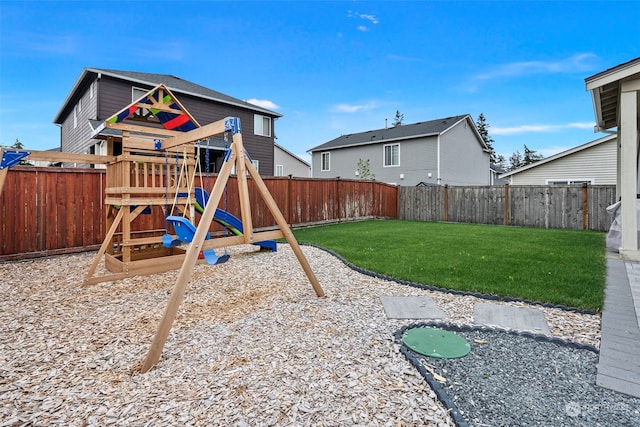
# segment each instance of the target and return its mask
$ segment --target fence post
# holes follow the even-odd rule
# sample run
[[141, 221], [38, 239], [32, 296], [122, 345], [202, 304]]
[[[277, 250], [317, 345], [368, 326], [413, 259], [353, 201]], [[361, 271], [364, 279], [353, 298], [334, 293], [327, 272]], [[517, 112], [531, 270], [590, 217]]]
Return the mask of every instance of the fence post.
[[448, 184], [445, 184], [444, 187], [444, 221], [447, 222], [448, 222], [448, 214], [449, 208], [448, 203], [449, 205], [448, 194]]
[[336, 196], [337, 204], [336, 202], [337, 208], [337, 218], [339, 224], [341, 221], [341, 214], [340, 193], [340, 177], [336, 177]]
[[509, 200], [509, 184], [505, 182], [505, 196], [504, 217], [504, 225], [509, 225], [510, 221]]
[[587, 230], [588, 228], [588, 184], [585, 182], [582, 187], [582, 193], [583, 201], [582, 199], [583, 219], [583, 230]]
[[[400, 219], [401, 217], [400, 213], [401, 209], [401, 188], [400, 186], [396, 186], [395, 191], [396, 189], [396, 202], [397, 200], [396, 207], [396, 219]], [[380, 196], [380, 200], [382, 199]], [[405, 214], [405, 218], [406, 220], [406, 216]]]

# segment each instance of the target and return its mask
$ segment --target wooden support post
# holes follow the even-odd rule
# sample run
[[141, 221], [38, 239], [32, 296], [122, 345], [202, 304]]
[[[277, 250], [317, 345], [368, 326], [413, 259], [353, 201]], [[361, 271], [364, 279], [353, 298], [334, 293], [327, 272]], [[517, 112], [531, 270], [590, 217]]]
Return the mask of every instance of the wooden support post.
[[[238, 188], [241, 200], [242, 219], [248, 218], [249, 225], [251, 216], [246, 175], [247, 171], [254, 180], [262, 197], [276, 221], [282, 233], [289, 243], [318, 296], [323, 297], [324, 293], [317, 279], [278, 207], [261, 178], [258, 172], [245, 154], [240, 133], [235, 133], [230, 155], [224, 164], [213, 188], [211, 196], [205, 208], [191, 243], [187, 251], [179, 274], [173, 289], [166, 309], [148, 353], [140, 368], [141, 373], [146, 372], [157, 364], [177, 313], [178, 308], [182, 301], [200, 251], [203, 247], [206, 234], [226, 186], [234, 163], [238, 172]], [[253, 230], [244, 224], [244, 233], [253, 235]], [[242, 201], [245, 197], [244, 206]]]
[[444, 221], [448, 223], [449, 217], [449, 207], [448, 188], [448, 184], [444, 184]]
[[[214, 186], [210, 199], [205, 208], [193, 239], [187, 251], [179, 274], [171, 294], [170, 299], [146, 357], [140, 369], [143, 374], [157, 364], [170, 331], [178, 309], [184, 297], [187, 285], [191, 277], [196, 262], [210, 225], [227, 183], [236, 155], [232, 152], [230, 158], [224, 164]], [[231, 149], [233, 150], [233, 143]]]
[[509, 196], [509, 185], [510, 184], [506, 183], [504, 189], [505, 193], [504, 212], [504, 225], [509, 225], [510, 221]]
[[242, 135], [239, 133], [235, 133], [233, 137], [236, 153], [236, 168], [238, 188], [239, 199], [241, 214], [241, 218], [243, 225], [245, 241], [247, 243], [253, 243], [253, 226], [251, 216], [250, 202], [248, 189], [246, 164], [250, 164], [242, 143]]
[[291, 247], [313, 287], [318, 297], [323, 297], [324, 293], [318, 281], [292, 232], [288, 226], [286, 220], [279, 209], [276, 203], [263, 181], [258, 172], [250, 162], [246, 159], [247, 165], [247, 169], [254, 180], [262, 198], [266, 204], [288, 243]]
[[[0, 194], [2, 194], [2, 192], [5, 180], [8, 173], [9, 168], [2, 168], [4, 169], [0, 169]], [[1, 157], [1, 152], [0, 154], [0, 159]]]
[[118, 226], [122, 219], [124, 211], [126, 210], [125, 207], [122, 207], [117, 214], [115, 219], [112, 223], [98, 252], [95, 258], [93, 263], [89, 269], [85, 278], [84, 286], [86, 286], [89, 279], [91, 279], [99, 263], [101, 258], [104, 256], [112, 241], [113, 236], [118, 227]]

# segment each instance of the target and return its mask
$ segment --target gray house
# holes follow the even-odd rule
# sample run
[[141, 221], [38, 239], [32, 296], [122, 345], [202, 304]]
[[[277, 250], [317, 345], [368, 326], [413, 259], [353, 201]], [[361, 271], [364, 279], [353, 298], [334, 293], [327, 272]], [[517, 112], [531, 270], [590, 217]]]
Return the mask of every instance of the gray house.
[[311, 177], [311, 166], [309, 163], [297, 156], [278, 144], [274, 144], [274, 176], [291, 176], [303, 178]]
[[[172, 75], [124, 71], [95, 68], [84, 68], [55, 117], [54, 123], [60, 126], [60, 146], [62, 152], [105, 154], [105, 144], [98, 139], [92, 139], [93, 130], [106, 119], [139, 98], [157, 85], [162, 83], [177, 96], [182, 104], [201, 126], [231, 116], [240, 118], [242, 127], [244, 144], [261, 174], [272, 175], [274, 168], [274, 121], [282, 115]], [[220, 141], [211, 141], [208, 145], [210, 149], [209, 172], [218, 172], [222, 161], [224, 144]]]
[[490, 158], [489, 151], [477, 129], [471, 116], [467, 114], [418, 123], [379, 129], [353, 134], [344, 135], [309, 150], [312, 156], [312, 177], [317, 178], [358, 178], [358, 160], [369, 161], [369, 167], [376, 180], [402, 186], [427, 185], [490, 185]]

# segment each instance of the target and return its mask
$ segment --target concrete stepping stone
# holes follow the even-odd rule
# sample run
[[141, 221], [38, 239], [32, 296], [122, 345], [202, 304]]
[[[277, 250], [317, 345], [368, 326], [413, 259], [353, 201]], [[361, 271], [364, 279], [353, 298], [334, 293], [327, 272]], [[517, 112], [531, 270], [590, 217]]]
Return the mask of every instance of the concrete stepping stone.
[[429, 296], [381, 296], [380, 298], [386, 315], [388, 319], [441, 319], [447, 316]]
[[544, 312], [540, 309], [524, 307], [517, 307], [501, 304], [479, 302], [474, 305], [474, 315], [475, 323], [485, 325], [520, 331], [526, 331], [550, 335], [550, 331], [548, 325], [544, 319]]

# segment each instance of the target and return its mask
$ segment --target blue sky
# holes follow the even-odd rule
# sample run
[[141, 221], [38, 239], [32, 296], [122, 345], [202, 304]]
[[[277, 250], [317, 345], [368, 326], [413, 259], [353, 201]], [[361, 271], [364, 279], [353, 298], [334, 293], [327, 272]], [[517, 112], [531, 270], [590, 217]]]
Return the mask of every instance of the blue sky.
[[640, 2], [590, 1], [461, 1], [299, 2], [131, 1], [69, 2], [0, 0], [0, 144], [11, 145], [17, 138], [29, 149], [46, 149], [59, 146], [59, 129], [52, 122], [83, 68], [90, 67], [171, 74], [224, 93], [265, 106], [284, 115], [275, 124], [277, 142], [296, 154], [305, 156], [308, 149], [344, 134], [380, 128], [392, 122], [397, 109], [403, 114], [405, 124], [462, 114], [485, 115], [497, 154], [508, 156], [525, 145], [547, 156], [605, 135], [593, 133], [594, 118], [591, 98], [584, 85], [584, 78], [640, 56]]

